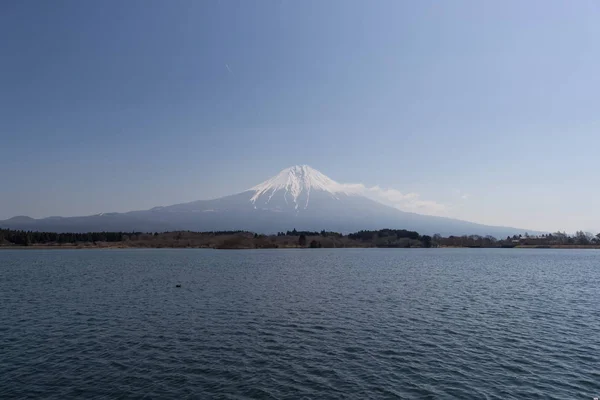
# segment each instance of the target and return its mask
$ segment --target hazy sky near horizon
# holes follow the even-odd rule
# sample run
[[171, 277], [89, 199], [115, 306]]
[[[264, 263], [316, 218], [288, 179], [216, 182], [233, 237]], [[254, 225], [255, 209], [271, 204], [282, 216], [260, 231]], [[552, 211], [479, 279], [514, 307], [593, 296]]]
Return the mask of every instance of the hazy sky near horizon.
[[0, 165], [0, 220], [21, 214], [37, 217], [134, 210], [237, 193], [294, 164], [308, 164], [341, 183], [361, 183], [369, 193], [399, 208], [490, 224], [545, 230], [600, 230], [600, 213], [594, 202], [600, 195], [598, 180], [600, 145], [600, 3], [592, 1], [350, 1], [229, 0], [183, 1], [134, 0], [126, 1], [24, 1], [5, 1], [0, 4]]

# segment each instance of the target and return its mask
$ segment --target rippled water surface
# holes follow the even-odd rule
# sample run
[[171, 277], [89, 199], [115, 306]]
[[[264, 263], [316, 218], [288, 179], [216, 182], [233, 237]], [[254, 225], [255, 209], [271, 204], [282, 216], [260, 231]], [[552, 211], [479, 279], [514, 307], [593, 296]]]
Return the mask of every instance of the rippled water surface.
[[451, 249], [336, 249], [301, 250], [227, 251], [201, 250], [107, 250], [0, 251], [0, 398], [156, 398], [365, 399], [369, 398], [462, 399], [589, 399], [600, 394], [600, 251], [583, 250]]

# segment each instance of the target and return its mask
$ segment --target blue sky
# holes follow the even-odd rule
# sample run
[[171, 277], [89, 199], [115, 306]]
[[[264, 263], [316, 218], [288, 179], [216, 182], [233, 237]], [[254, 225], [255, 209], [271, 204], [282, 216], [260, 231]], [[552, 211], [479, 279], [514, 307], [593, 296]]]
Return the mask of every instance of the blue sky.
[[347, 1], [228, 1], [184, 1], [135, 0], [91, 2], [69, 1], [11, 1], [0, 4], [0, 170], [0, 219], [15, 216], [79, 215], [146, 208], [240, 192], [295, 164], [309, 164], [337, 181], [381, 188], [381, 199], [402, 208], [479, 222], [545, 230], [600, 230], [600, 214], [597, 210], [600, 137], [600, 45], [600, 4], [592, 1]]

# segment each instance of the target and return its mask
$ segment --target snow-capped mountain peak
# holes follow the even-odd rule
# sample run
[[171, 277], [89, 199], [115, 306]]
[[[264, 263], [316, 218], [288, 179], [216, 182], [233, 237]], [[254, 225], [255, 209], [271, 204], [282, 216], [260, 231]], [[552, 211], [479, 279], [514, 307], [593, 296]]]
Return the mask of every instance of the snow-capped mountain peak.
[[265, 203], [268, 203], [276, 192], [283, 191], [285, 201], [289, 200], [296, 204], [297, 209], [300, 196], [305, 197], [307, 201], [302, 204], [303, 208], [307, 207], [311, 191], [321, 191], [329, 193], [334, 197], [339, 193], [344, 193], [343, 186], [320, 172], [306, 165], [297, 165], [284, 169], [275, 176], [250, 189], [255, 192], [251, 199], [251, 203], [256, 203], [262, 196], [266, 196]]
[[31, 231], [60, 232], [113, 232], [117, 231], [156, 232], [185, 230], [194, 231], [210, 231], [243, 230], [261, 233], [272, 233], [292, 229], [314, 231], [324, 230], [347, 233], [362, 230], [374, 230], [388, 228], [415, 230], [423, 234], [462, 235], [468, 234], [489, 235], [504, 237], [526, 232], [522, 229], [486, 226], [458, 220], [403, 212], [370, 199], [364, 195], [364, 186], [357, 184], [340, 184], [309, 166], [301, 165], [287, 168], [268, 180], [243, 192], [208, 200], [201, 200], [122, 213], [105, 213], [92, 216], [72, 217], [53, 217], [37, 219], [22, 216], [0, 221], [0, 228], [6, 228]]

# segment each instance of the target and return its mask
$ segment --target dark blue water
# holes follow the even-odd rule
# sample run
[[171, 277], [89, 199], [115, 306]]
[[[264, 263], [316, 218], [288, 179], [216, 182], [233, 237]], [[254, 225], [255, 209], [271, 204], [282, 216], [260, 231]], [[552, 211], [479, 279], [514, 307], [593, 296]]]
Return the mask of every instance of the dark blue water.
[[585, 250], [450, 249], [213, 251], [209, 250], [107, 250], [0, 251], [0, 398], [166, 398], [355, 399], [378, 398], [439, 399], [589, 399], [600, 394], [600, 252]]

